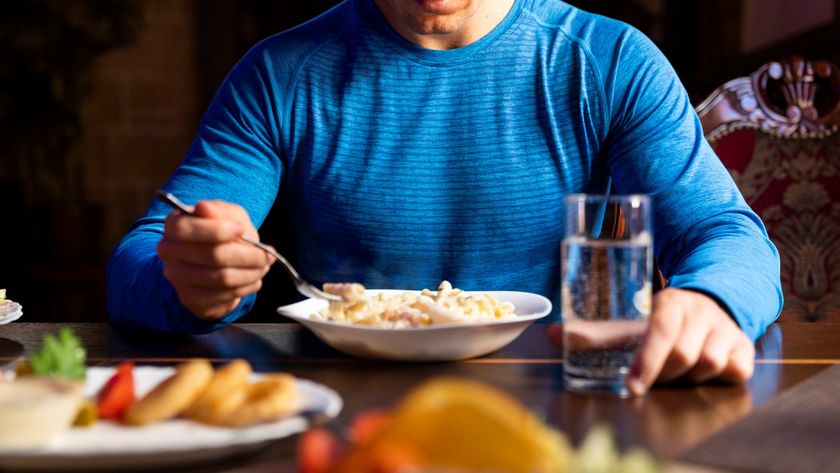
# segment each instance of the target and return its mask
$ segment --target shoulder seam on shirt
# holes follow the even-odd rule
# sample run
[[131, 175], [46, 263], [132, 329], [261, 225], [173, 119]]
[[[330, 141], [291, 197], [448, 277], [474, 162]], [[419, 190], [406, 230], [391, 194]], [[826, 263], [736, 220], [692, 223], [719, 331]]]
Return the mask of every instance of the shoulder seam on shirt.
[[601, 112], [603, 124], [602, 136], [601, 139], [606, 141], [606, 137], [609, 133], [610, 123], [610, 118], [608, 112], [609, 107], [608, 105], [604, 83], [600, 70], [596, 66], [597, 62], [592, 52], [582, 39], [568, 31], [563, 25], [553, 25], [545, 22], [535, 15], [533, 11], [526, 8], [523, 12], [527, 14], [536, 24], [542, 27], [552, 29], [557, 31], [576, 44], [577, 44], [589, 61], [589, 67], [593, 72], [597, 81], [599, 97], [602, 103]]
[[[334, 37], [326, 39], [318, 44], [310, 51], [303, 56], [295, 67], [290, 77], [290, 79], [282, 98], [283, 104], [283, 114], [281, 126], [286, 127], [288, 124], [291, 107], [290, 97], [292, 92], [296, 86], [300, 72], [311, 57], [322, 48], [333, 41], [337, 41], [339, 39]], [[283, 139], [283, 150], [288, 160], [289, 154], [288, 143]], [[281, 130], [281, 139], [282, 137], [282, 128]]]

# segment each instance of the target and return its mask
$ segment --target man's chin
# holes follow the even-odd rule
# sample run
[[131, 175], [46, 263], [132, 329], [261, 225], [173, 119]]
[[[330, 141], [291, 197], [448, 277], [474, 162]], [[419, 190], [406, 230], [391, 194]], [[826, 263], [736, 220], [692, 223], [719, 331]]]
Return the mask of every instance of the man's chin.
[[441, 35], [450, 34], [459, 30], [461, 23], [456, 17], [446, 15], [426, 15], [420, 18], [414, 18], [410, 27], [414, 33], [420, 35]]

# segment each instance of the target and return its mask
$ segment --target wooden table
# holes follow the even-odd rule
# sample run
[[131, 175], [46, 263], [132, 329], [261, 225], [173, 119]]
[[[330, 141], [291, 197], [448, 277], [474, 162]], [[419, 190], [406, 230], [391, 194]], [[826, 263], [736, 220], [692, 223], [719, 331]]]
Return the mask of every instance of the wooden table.
[[[508, 347], [489, 356], [461, 362], [416, 364], [367, 361], [346, 356], [329, 348], [301, 326], [294, 324], [237, 324], [211, 334], [199, 336], [173, 336], [102, 324], [69, 324], [83, 340], [91, 365], [114, 365], [123, 360], [133, 360], [140, 364], [171, 364], [194, 356], [221, 362], [241, 357], [249, 360], [258, 371], [285, 371], [329, 385], [341, 394], [345, 402], [339, 421], [350, 422], [356, 414], [370, 408], [391, 406], [408, 390], [426, 378], [442, 375], [468, 377], [488, 382], [514, 395], [577, 442], [592, 425], [603, 421], [612, 425], [622, 446], [640, 445], [665, 458], [674, 458], [799, 382], [840, 361], [840, 324], [780, 324], [772, 326], [757, 345], [757, 362], [754, 378], [745, 386], [704, 385], [700, 386], [678, 385], [658, 386], [642, 398], [624, 400], [601, 396], [587, 396], [566, 392], [563, 387], [561, 350], [547, 342], [547, 325], [534, 325]], [[14, 323], [0, 328], [0, 361], [29, 354], [38, 347], [44, 334], [58, 331], [59, 324]], [[216, 467], [218, 471], [292, 471], [294, 442], [285, 440], [257, 456]]]

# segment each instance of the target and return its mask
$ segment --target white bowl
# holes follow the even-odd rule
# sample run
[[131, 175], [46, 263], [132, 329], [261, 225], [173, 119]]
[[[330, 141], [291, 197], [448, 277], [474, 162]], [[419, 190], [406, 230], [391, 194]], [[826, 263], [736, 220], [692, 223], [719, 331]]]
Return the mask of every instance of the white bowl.
[[[278, 313], [300, 322], [324, 342], [338, 350], [351, 355], [365, 358], [408, 361], [450, 361], [477, 357], [496, 351], [511, 342], [534, 321], [549, 314], [552, 307], [551, 302], [543, 296], [531, 293], [510, 291], [485, 291], [499, 300], [511, 302], [515, 307], [516, 317], [477, 323], [435, 325], [424, 327], [398, 329], [358, 325], [311, 319], [311, 315], [328, 306], [325, 300], [312, 298], [276, 309]], [[367, 290], [365, 295], [394, 294], [419, 291], [385, 290]]]
[[20, 318], [23, 314], [22, 306], [18, 303], [7, 299], [5, 304], [0, 307], [0, 325], [8, 324]]

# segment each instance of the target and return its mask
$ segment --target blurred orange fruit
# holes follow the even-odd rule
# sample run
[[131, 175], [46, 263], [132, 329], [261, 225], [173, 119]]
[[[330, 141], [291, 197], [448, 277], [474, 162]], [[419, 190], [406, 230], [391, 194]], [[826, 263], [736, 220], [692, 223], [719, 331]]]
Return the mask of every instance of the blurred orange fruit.
[[332, 471], [339, 472], [391, 473], [413, 465], [424, 468], [446, 468], [485, 471], [525, 472], [530, 473], [567, 471], [571, 456], [571, 448], [564, 436], [544, 424], [513, 397], [491, 386], [474, 381], [450, 378], [440, 378], [425, 383], [409, 393], [386, 422], [377, 421], [378, 432], [367, 432], [370, 440], [355, 446]]

